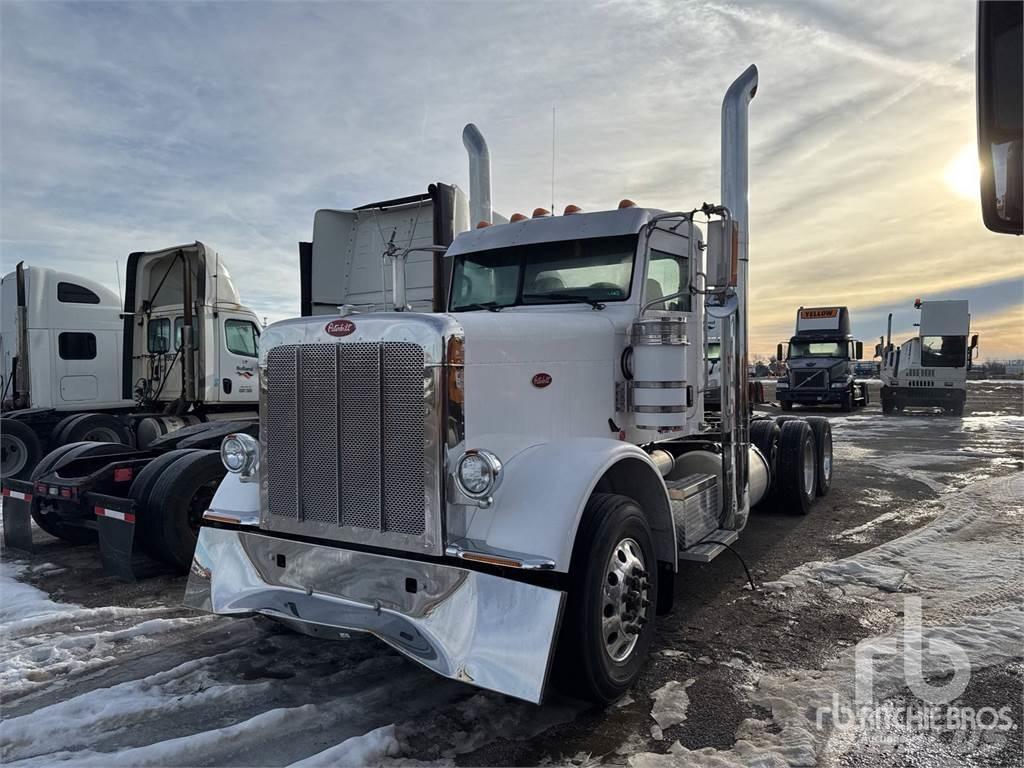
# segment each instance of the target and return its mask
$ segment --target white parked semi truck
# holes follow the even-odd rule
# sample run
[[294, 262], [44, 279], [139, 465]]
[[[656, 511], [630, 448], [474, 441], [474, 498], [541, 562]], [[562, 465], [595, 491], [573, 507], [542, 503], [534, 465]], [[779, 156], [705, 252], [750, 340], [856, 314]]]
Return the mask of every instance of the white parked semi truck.
[[930, 301], [915, 300], [915, 306], [920, 312], [917, 336], [906, 341], [898, 347], [892, 343], [892, 317], [890, 313], [887, 335], [876, 348], [876, 356], [882, 357], [881, 374], [881, 400], [883, 413], [890, 414], [909, 408], [942, 408], [944, 412], [959, 416], [963, 414], [967, 391], [966, 378], [977, 349], [978, 335], [970, 336], [970, 318], [968, 300]]
[[855, 380], [855, 363], [863, 357], [863, 343], [852, 338], [848, 308], [843, 306], [827, 307], [800, 307], [797, 312], [795, 334], [787, 343], [780, 343], [777, 348], [777, 360], [787, 362], [788, 372], [776, 382], [776, 397], [783, 411], [790, 411], [795, 403], [805, 406], [836, 405], [848, 413], [856, 406], [867, 406], [869, 397], [867, 382]]
[[[440, 312], [411, 311], [399, 259], [389, 312], [357, 312], [353, 306], [272, 324], [260, 339], [260, 437], [227, 436], [220, 451], [228, 473], [204, 516], [184, 600], [193, 607], [225, 615], [261, 614], [303, 632], [336, 638], [350, 631], [366, 631], [442, 675], [537, 703], [556, 676], [578, 694], [607, 702], [635, 682], [653, 637], [656, 613], [671, 609], [675, 574], [682, 562], [710, 560], [739, 537], [751, 508], [773, 495], [791, 512], [805, 512], [831, 481], [831, 437], [826, 420], [747, 418], [747, 111], [758, 85], [753, 66], [729, 87], [722, 109], [722, 204], [671, 213], [622, 202], [617, 210], [586, 213], [571, 205], [558, 217], [542, 209], [493, 224], [488, 174], [471, 172], [469, 204], [478, 227], [456, 235], [433, 274], [451, 275]], [[700, 388], [705, 376], [703, 332], [708, 314], [721, 319], [721, 429], [706, 428]], [[472, 170], [488, 165], [482, 141], [468, 144]], [[349, 305], [340, 286], [329, 300]]]
[[173, 429], [242, 414], [254, 416], [257, 403], [256, 356], [260, 325], [254, 312], [243, 305], [224, 263], [210, 247], [199, 242], [128, 256], [124, 309], [115, 294], [93, 280], [48, 269], [21, 265], [3, 278], [0, 346], [3, 368], [3, 417], [0, 426], [3, 478], [27, 478], [41, 458], [57, 447], [84, 441], [101, 441], [143, 446]]

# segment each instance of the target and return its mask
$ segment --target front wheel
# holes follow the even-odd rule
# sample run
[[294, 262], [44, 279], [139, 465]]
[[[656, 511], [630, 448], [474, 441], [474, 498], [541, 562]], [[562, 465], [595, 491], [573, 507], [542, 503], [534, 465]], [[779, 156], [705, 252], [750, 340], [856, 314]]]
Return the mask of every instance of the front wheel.
[[564, 685], [570, 694], [603, 703], [613, 701], [630, 688], [639, 676], [653, 638], [658, 572], [649, 523], [635, 500], [620, 495], [599, 493], [591, 496], [586, 508], [572, 557], [568, 603], [559, 646], [559, 669], [563, 671]]

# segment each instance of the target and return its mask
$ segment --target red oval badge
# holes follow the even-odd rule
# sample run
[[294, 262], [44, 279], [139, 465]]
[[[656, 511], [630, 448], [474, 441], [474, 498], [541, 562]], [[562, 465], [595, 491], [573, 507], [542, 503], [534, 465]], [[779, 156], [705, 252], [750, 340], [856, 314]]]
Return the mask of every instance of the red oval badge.
[[325, 327], [325, 331], [329, 334], [336, 337], [342, 337], [350, 335], [356, 330], [356, 326], [352, 321], [345, 319], [331, 320]]
[[547, 373], [541, 372], [536, 374], [532, 378], [532, 385], [538, 388], [544, 388], [548, 386], [552, 383], [552, 376]]

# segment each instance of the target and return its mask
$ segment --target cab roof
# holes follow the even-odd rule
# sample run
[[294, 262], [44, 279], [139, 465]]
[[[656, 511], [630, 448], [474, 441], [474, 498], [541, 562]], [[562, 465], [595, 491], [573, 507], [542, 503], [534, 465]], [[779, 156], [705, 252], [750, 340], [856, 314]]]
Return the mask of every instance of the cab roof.
[[624, 209], [557, 216], [546, 216], [509, 223], [493, 225], [460, 233], [446, 252], [446, 256], [455, 256], [466, 253], [523, 245], [601, 237], [611, 237], [638, 233], [645, 224], [663, 211], [656, 209], [630, 207]]

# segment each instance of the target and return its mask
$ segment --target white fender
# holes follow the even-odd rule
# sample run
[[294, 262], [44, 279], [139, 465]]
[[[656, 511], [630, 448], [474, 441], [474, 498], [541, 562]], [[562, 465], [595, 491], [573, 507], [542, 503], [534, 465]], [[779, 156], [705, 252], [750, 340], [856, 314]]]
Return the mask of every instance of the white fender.
[[259, 482], [241, 482], [240, 474], [228, 472], [220, 483], [210, 504], [209, 512], [214, 515], [221, 515], [236, 518], [247, 525], [257, 525], [260, 517], [260, 507]]
[[[657, 467], [645, 452], [633, 444], [607, 438], [571, 438], [528, 447], [510, 458], [503, 465], [501, 482], [493, 495], [493, 503], [489, 508], [470, 511], [467, 538], [484, 542], [489, 548], [521, 553], [552, 560], [556, 571], [568, 573], [575, 538], [587, 501], [601, 478], [610, 471], [615, 492], [634, 497], [649, 517], [658, 559], [676, 565], [677, 542], [668, 493]], [[471, 447], [491, 448], [475, 442]]]

